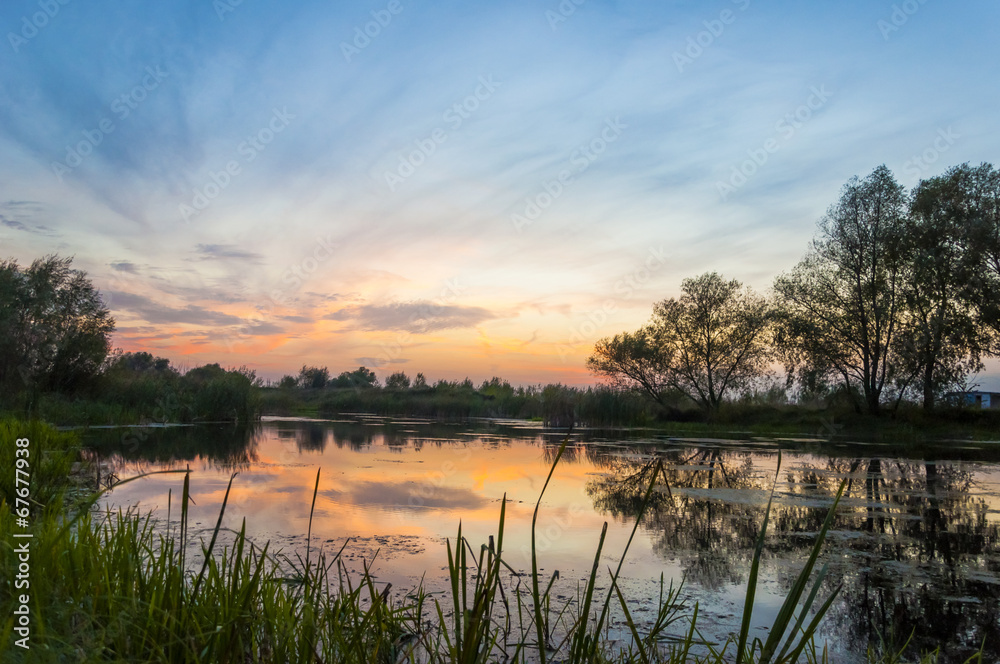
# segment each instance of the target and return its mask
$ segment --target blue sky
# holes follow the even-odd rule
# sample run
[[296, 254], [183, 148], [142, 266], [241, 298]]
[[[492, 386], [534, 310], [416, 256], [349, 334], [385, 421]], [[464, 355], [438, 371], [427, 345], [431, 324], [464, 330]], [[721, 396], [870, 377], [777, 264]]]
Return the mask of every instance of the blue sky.
[[[4, 3], [0, 16], [0, 236], [3, 255], [27, 262], [46, 253], [72, 254], [104, 292], [119, 324], [115, 344], [168, 356], [177, 364], [249, 364], [273, 379], [318, 362], [337, 372], [363, 365], [447, 378], [505, 376], [515, 382], [591, 382], [583, 363], [595, 339], [641, 325], [654, 301], [677, 294], [681, 279], [714, 269], [763, 291], [802, 256], [817, 222], [848, 179], [886, 163], [906, 187], [964, 161], [997, 163], [1000, 139], [996, 124], [1000, 6], [986, 2], [630, 2], [448, 2], [270, 3], [230, 0], [154, 3], [37, 0]], [[995, 364], [980, 382], [1000, 388]]]

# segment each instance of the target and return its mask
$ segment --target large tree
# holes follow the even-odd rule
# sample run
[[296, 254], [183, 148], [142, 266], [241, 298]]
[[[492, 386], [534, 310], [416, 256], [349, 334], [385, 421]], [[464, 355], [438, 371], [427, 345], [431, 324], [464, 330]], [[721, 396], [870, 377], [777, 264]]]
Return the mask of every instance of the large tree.
[[991, 164], [985, 163], [975, 167], [964, 164], [954, 168], [947, 174], [956, 196], [951, 200], [951, 212], [960, 219], [968, 235], [970, 257], [974, 267], [970, 284], [970, 296], [977, 309], [977, 323], [984, 329], [993, 332], [991, 350], [993, 355], [1000, 354], [1000, 169], [995, 169]]
[[885, 387], [900, 376], [904, 369], [899, 343], [908, 269], [903, 241], [906, 233], [906, 195], [887, 167], [880, 166], [864, 179], [852, 178], [843, 189], [840, 199], [820, 222], [818, 237], [812, 241], [808, 254], [792, 271], [778, 277], [774, 285], [781, 309], [780, 340], [790, 366], [836, 376], [851, 394], [860, 394], [863, 402], [856, 405], [875, 415], [879, 412]]
[[70, 268], [73, 259], [48, 256], [34, 261], [28, 268], [21, 268], [13, 259], [0, 263], [0, 356], [0, 385], [11, 392], [25, 389], [33, 393], [43, 390], [72, 391], [97, 374], [110, 350], [110, 338], [114, 328], [114, 321], [99, 294], [84, 272]]
[[906, 286], [906, 307], [902, 347], [908, 373], [914, 377], [925, 410], [933, 410], [938, 395], [963, 384], [968, 375], [982, 369], [981, 357], [987, 342], [983, 326], [976, 321], [976, 305], [980, 267], [970, 222], [968, 185], [972, 171], [966, 166], [958, 166], [944, 175], [921, 181], [913, 192], [903, 245], [908, 262], [909, 276]]
[[681, 297], [668, 299], [654, 305], [652, 322], [635, 333], [626, 333], [598, 342], [587, 364], [592, 371], [621, 385], [639, 388], [662, 404], [665, 390], [676, 390], [697, 404], [711, 416], [716, 412], [727, 394], [746, 388], [765, 373], [770, 356], [770, 314], [765, 300], [735, 280], [728, 281], [715, 272], [683, 280]]

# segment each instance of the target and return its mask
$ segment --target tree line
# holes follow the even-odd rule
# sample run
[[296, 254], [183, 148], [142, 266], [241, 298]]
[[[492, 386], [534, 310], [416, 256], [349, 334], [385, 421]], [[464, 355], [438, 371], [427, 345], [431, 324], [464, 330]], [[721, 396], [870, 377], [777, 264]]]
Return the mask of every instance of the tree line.
[[930, 412], [946, 392], [964, 389], [970, 376], [983, 369], [983, 358], [1000, 355], [1000, 171], [985, 163], [978, 166], [958, 165], [944, 174], [923, 180], [909, 193], [883, 164], [865, 178], [852, 177], [821, 221], [804, 257], [795, 267], [777, 277], [767, 297], [713, 272], [682, 281], [680, 297], [656, 302], [650, 322], [636, 330], [599, 340], [587, 362], [590, 370], [619, 387], [640, 390], [661, 406], [679, 395], [712, 415], [727, 398], [757, 387], [776, 364], [784, 365], [786, 385], [797, 393], [800, 402], [841, 393], [860, 411], [875, 415], [906, 400], [918, 401]]
[[[344, 371], [333, 378], [327, 366], [317, 366], [303, 365], [297, 376], [285, 375], [276, 384], [269, 387], [312, 389], [332, 389], [345, 388], [362, 389], [383, 387], [374, 371], [362, 366], [353, 371]], [[444, 389], [450, 388], [476, 390], [474, 384], [468, 377], [463, 381], [449, 381], [442, 379], [430, 386], [423, 373], [417, 373], [412, 380], [405, 372], [397, 371], [385, 377], [384, 389], [395, 390], [439, 388]], [[486, 391], [490, 386], [497, 387], [503, 385], [512, 390], [508, 382], [496, 377], [481, 384], [480, 391]]]
[[468, 377], [463, 380], [438, 380], [432, 383], [419, 372], [413, 380], [403, 372], [395, 372], [380, 383], [371, 371], [364, 367], [330, 378], [327, 368], [305, 366], [298, 376], [287, 375], [275, 385], [269, 385], [262, 393], [263, 410], [266, 414], [335, 416], [342, 413], [364, 412], [385, 415], [417, 416], [437, 419], [500, 418], [534, 419], [552, 426], [567, 427], [575, 423], [586, 423], [594, 426], [642, 425], [655, 421], [659, 415], [653, 405], [634, 392], [603, 386], [579, 388], [559, 384], [514, 386], [506, 380], [495, 376], [477, 385]]

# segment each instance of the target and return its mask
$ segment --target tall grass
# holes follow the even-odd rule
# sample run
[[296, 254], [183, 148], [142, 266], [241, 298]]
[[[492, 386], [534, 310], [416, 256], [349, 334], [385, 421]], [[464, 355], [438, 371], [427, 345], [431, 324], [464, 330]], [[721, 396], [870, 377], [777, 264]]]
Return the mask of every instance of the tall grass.
[[[644, 626], [634, 620], [617, 578], [629, 546], [620, 554], [618, 570], [601, 570], [605, 525], [589, 576], [572, 601], [556, 599], [557, 574], [544, 580], [539, 573], [532, 525], [532, 569], [528, 580], [505, 562], [506, 496], [501, 504], [496, 536], [476, 547], [461, 532], [446, 546], [449, 591], [432, 599], [419, 589], [406, 600], [393, 601], [387, 588], [379, 590], [367, 565], [361, 574], [350, 573], [339, 552], [314, 549], [309, 531], [305, 556], [283, 554], [248, 538], [245, 520], [235, 533], [222, 528], [229, 490], [207, 542], [193, 543], [188, 528], [190, 472], [185, 472], [177, 521], [164, 525], [134, 511], [48, 510], [34, 517], [31, 580], [32, 650], [12, 646], [13, 593], [8, 582], [0, 590], [0, 661], [61, 662], [420, 662], [457, 664], [495, 662], [701, 662], [705, 663], [827, 661], [826, 649], [813, 643], [815, 629], [836, 593], [824, 599], [813, 614], [826, 568], [813, 578], [822, 544], [836, 508], [834, 504], [812, 550], [765, 640], [749, 638], [757, 572], [764, 549], [765, 521], [756, 544], [741, 630], [723, 644], [712, 644], [700, 636], [698, 606], [688, 607], [679, 588], [661, 586], [653, 621]], [[32, 478], [34, 495], [58, 498], [58, 478], [40, 473]], [[9, 488], [5, 484], [0, 509], [2, 533], [13, 530]], [[32, 435], [71, 448], [71, 442], [50, 429], [33, 424]], [[615, 641], [606, 636], [613, 613], [631, 638]], [[3, 452], [23, 429], [19, 423], [4, 423]], [[633, 537], [655, 487], [654, 472], [637, 512]], [[0, 579], [12, 579], [14, 558], [9, 551], [0, 558]], [[542, 498], [567, 445], [563, 442], [535, 508], [535, 519], [542, 508]], [[897, 654], [870, 654], [871, 662], [900, 661]], [[311, 519], [321, 480], [317, 472], [310, 514]], [[607, 582], [607, 592], [597, 592], [598, 585]]]
[[62, 508], [62, 501], [68, 489], [74, 487], [73, 467], [82, 461], [81, 448], [78, 436], [69, 432], [61, 432], [38, 420], [24, 421], [8, 418], [0, 419], [0, 497], [12, 505], [15, 494], [15, 478], [16, 438], [26, 438], [30, 441], [27, 458], [31, 474], [30, 499], [38, 510], [59, 512]]

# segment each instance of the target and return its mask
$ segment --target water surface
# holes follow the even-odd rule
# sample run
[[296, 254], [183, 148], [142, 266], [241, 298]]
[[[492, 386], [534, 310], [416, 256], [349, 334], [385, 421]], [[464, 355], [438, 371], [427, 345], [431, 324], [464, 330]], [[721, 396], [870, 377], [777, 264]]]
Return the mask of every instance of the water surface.
[[[748, 437], [706, 438], [667, 437], [648, 431], [575, 431], [545, 495], [538, 522], [539, 562], [546, 580], [558, 569], [557, 594], [569, 599], [590, 571], [603, 523], [609, 524], [601, 567], [617, 566], [646, 488], [655, 475], [655, 492], [623, 565], [623, 592], [634, 601], [635, 618], [651, 617], [660, 578], [685, 585], [687, 598], [700, 604], [700, 625], [711, 638], [722, 639], [738, 626], [755, 537], [759, 531], [772, 485], [776, 487], [754, 619], [755, 634], [763, 636], [809, 550], [843, 478], [849, 482], [822, 559], [831, 565], [826, 590], [844, 585], [823, 629], [841, 661], [852, 661], [880, 636], [905, 641], [915, 627], [914, 649], [944, 646], [944, 661], [962, 661], [987, 638], [988, 661], [1000, 661], [1000, 482], [1000, 444], [955, 441], [924, 445]], [[536, 501], [564, 434], [519, 421], [447, 424], [356, 415], [332, 422], [268, 418], [255, 431], [210, 426], [92, 431], [87, 438], [125, 476], [152, 469], [191, 468], [192, 530], [213, 528], [232, 472], [237, 472], [223, 525], [238, 529], [245, 518], [249, 535], [291, 553], [303, 550], [317, 470], [321, 475], [313, 523], [313, 543], [335, 553], [346, 543], [344, 558], [351, 570], [370, 565], [376, 580], [401, 597], [421, 582], [430, 591], [444, 590], [446, 538], [454, 539], [459, 522], [474, 548], [496, 533], [501, 500], [506, 496], [505, 559], [516, 571], [530, 571], [530, 522]], [[159, 475], [118, 487], [106, 498], [110, 505], [137, 505], [166, 519], [169, 501], [175, 517], [182, 475]]]

